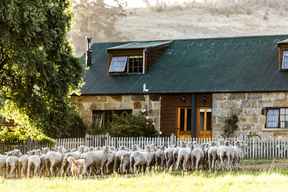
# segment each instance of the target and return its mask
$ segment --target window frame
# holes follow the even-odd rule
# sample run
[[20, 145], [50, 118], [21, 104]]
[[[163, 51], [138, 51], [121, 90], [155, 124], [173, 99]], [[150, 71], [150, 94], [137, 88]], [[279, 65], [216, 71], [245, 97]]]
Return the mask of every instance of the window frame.
[[[143, 74], [144, 68], [144, 60], [143, 55], [136, 55], [134, 56], [128, 56], [127, 67], [127, 73], [130, 74]], [[130, 70], [130, 65], [132, 65], [132, 58], [133, 60], [136, 59], [141, 59], [142, 61], [142, 66], [140, 63], [139, 65], [140, 61], [137, 65], [138, 66], [136, 67], [141, 69], [142, 67], [142, 70], [138, 72], [136, 71], [135, 73], [135, 61], [133, 64], [133, 69], [134, 69], [132, 73]]]
[[[181, 132], [181, 133], [185, 132], [186, 133], [191, 133], [192, 129], [192, 125], [191, 124], [193, 120], [192, 121], [192, 117], [191, 115], [190, 118], [190, 130], [188, 130], [189, 125], [188, 124], [188, 120], [189, 122], [188, 117], [189, 119], [188, 115], [188, 111], [189, 109], [192, 116], [192, 108], [193, 107], [177, 107], [177, 130]], [[181, 120], [182, 120], [181, 115], [181, 110], [184, 110], [184, 119], [183, 117], [184, 122], [183, 123], [184, 127], [182, 129], [181, 127], [181, 123], [182, 125]]]
[[[127, 70], [129, 61], [129, 57], [127, 56], [112, 56], [110, 60], [109, 68], [108, 72], [112, 74], [115, 73], [125, 73]], [[116, 59], [118, 59], [118, 61], [114, 61], [119, 65], [120, 62], [123, 66], [124, 63], [124, 69], [120, 71], [112, 71], [113, 58]], [[120, 60], [119, 62], [119, 59], [123, 59], [126, 61], [122, 61]], [[119, 66], [118, 67], [119, 69]]]
[[[94, 129], [100, 131], [107, 129], [107, 125], [109, 121], [112, 121], [113, 114], [124, 115], [126, 115], [123, 113], [132, 114], [133, 112], [133, 110], [131, 109], [117, 109], [109, 110], [111, 109], [105, 110], [100, 110], [94, 109], [96, 110], [92, 110], [92, 129]], [[95, 124], [95, 119], [96, 113], [103, 115], [102, 124], [100, 128], [96, 127]]]
[[[266, 110], [265, 115], [265, 129], [268, 130], [266, 129], [275, 130], [275, 129], [282, 130], [288, 130], [288, 125], [287, 128], [284, 124], [284, 126], [281, 126], [281, 122], [282, 123], [288, 122], [288, 120], [286, 121], [281, 119], [282, 116], [283, 118], [283, 113], [281, 113], [281, 110], [283, 110], [287, 111], [284, 115], [284, 119], [288, 119], [288, 107], [271, 107], [264, 109]], [[277, 123], [278, 125], [274, 127], [268, 127], [268, 111], [270, 110], [278, 110], [278, 123]]]

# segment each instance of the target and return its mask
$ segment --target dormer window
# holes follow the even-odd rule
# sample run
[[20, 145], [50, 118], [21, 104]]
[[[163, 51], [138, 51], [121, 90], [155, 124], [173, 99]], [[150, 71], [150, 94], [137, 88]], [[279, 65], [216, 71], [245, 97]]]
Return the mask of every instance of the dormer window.
[[284, 39], [286, 40], [283, 40], [277, 43], [278, 51], [278, 56], [279, 70], [282, 71], [288, 71], [288, 39]]
[[152, 41], [150, 42], [133, 42], [120, 45], [108, 48], [107, 51], [108, 55], [109, 73], [113, 75], [134, 74], [145, 74], [149, 69], [149, 68], [165, 50], [169, 45], [172, 41]]
[[284, 50], [283, 53], [282, 62], [281, 69], [288, 70], [288, 50]]
[[132, 74], [143, 73], [143, 64], [144, 66], [143, 60], [143, 56], [113, 56], [111, 59], [109, 70], [110, 73], [130, 73]]

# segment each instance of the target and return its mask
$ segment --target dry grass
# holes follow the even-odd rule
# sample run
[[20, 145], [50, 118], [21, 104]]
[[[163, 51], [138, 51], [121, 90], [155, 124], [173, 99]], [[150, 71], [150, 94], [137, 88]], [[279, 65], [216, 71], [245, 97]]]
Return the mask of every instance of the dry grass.
[[100, 191], [135, 192], [133, 191], [142, 192], [151, 192], [156, 190], [160, 192], [175, 191], [179, 192], [186, 191], [218, 191], [220, 192], [231, 191], [235, 192], [240, 191], [287, 191], [288, 181], [287, 172], [274, 171], [269, 173], [256, 172], [216, 173], [199, 172], [185, 175], [177, 174], [167, 174], [163, 173], [157, 174], [151, 174], [134, 177], [114, 176], [102, 179], [89, 179], [55, 178], [51, 179], [45, 178], [23, 179], [19, 180], [0, 180], [0, 191], [26, 192], [35, 191], [39, 192], [48, 191], [60, 191], [83, 192]]

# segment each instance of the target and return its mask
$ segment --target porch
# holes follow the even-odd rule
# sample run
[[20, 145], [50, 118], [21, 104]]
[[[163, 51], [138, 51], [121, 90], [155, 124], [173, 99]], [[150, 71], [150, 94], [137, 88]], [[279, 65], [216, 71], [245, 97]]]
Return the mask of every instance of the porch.
[[160, 128], [161, 132], [165, 135], [174, 134], [179, 138], [187, 138], [191, 137], [198, 138], [211, 138], [213, 134], [212, 125], [212, 94], [180, 94], [178, 95], [161, 95], [161, 109]]

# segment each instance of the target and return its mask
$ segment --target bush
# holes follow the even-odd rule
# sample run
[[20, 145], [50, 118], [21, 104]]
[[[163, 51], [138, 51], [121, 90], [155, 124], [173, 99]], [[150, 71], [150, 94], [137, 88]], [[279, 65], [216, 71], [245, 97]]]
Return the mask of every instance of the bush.
[[234, 132], [238, 129], [238, 124], [237, 124], [239, 120], [237, 115], [236, 114], [232, 114], [225, 119], [225, 124], [223, 128], [223, 132], [222, 136], [225, 138], [228, 138], [234, 136]]
[[47, 136], [42, 133], [37, 131], [35, 132], [31, 132], [31, 131], [24, 128], [16, 127], [18, 126], [11, 128], [12, 127], [7, 127], [4, 126], [0, 127], [0, 142], [7, 143], [21, 142], [34, 141], [50, 144], [50, 145], [55, 143], [55, 140]]
[[2, 126], [0, 126], [0, 142], [4, 142], [8, 143], [15, 142], [24, 142], [32, 140], [34, 141], [52, 144], [56, 142], [51, 138], [44, 134], [42, 130], [37, 127], [24, 112], [19, 109], [14, 103], [10, 101], [6, 101], [6, 102], [2, 104], [2, 106], [0, 110], [0, 119], [2, 119], [2, 123], [6, 121], [9, 122], [13, 122], [8, 125], [2, 124]]
[[135, 115], [129, 114], [125, 113], [127, 114], [117, 115], [113, 114], [112, 120], [108, 127], [106, 131], [106, 133], [108, 133], [112, 136], [158, 136], [159, 134], [157, 130], [155, 128], [153, 124], [153, 121], [147, 118], [146, 117], [145, 115], [141, 114]]

